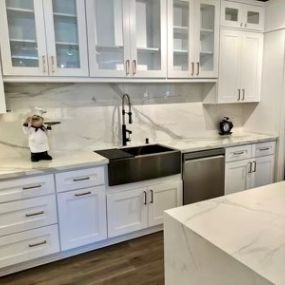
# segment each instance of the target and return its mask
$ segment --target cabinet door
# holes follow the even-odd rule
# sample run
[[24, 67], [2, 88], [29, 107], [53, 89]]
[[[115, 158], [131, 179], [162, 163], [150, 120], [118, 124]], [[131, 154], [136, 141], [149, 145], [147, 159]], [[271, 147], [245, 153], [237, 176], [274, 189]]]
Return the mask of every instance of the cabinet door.
[[240, 70], [241, 52], [242, 32], [231, 30], [221, 30], [220, 47], [220, 57], [219, 72], [218, 95], [218, 101], [222, 103], [228, 103], [235, 102], [239, 101], [241, 97], [240, 82]]
[[84, 1], [78, 0], [44, 0], [45, 6], [44, 5], [47, 39], [47, 49], [48, 47], [50, 74], [52, 76], [88, 76], [89, 72], [88, 69], [88, 65], [87, 42], [86, 29], [85, 6]]
[[245, 190], [249, 188], [251, 188], [251, 178], [250, 167], [250, 163], [249, 159], [244, 161], [239, 161], [226, 163], [225, 178], [225, 193], [226, 195], [239, 192]]
[[243, 18], [242, 12], [243, 14], [243, 4], [239, 3], [226, 1], [222, 1], [221, 16], [221, 25], [223, 26], [239, 28], [244, 26], [242, 22]]
[[87, 10], [87, 21], [88, 31], [89, 53], [90, 75], [96, 77], [125, 77], [131, 74], [130, 69], [131, 61], [130, 57], [129, 18], [129, 8], [130, 10], [129, 0], [86, 0]]
[[173, 78], [187, 78], [194, 77], [195, 73], [195, 27], [195, 8], [193, 0], [169, 0], [168, 3], [168, 77]]
[[67, 250], [99, 241], [107, 238], [106, 213], [106, 204], [105, 187], [88, 188], [59, 194], [58, 195], [59, 225], [61, 237], [62, 250]]
[[245, 28], [254, 30], [263, 31], [264, 29], [264, 16], [265, 12], [264, 7], [260, 7], [249, 5], [243, 5], [243, 17], [244, 17], [243, 21]]
[[4, 86], [2, 76], [1, 61], [0, 64], [0, 114], [5, 113], [6, 113], [6, 106], [5, 99]]
[[179, 206], [180, 202], [179, 201], [179, 195], [182, 191], [182, 184], [177, 182], [173, 182], [175, 183], [170, 183], [151, 186], [148, 192], [149, 194], [149, 226], [153, 226], [163, 224], [163, 215], [164, 211]]
[[242, 96], [241, 100], [247, 102], [260, 102], [261, 75], [262, 77], [262, 65], [263, 43], [263, 35], [259, 33], [253, 33], [247, 32], [249, 33], [243, 33], [242, 47], [241, 60], [241, 82]]
[[130, 24], [131, 50], [131, 72], [134, 77], [154, 77], [158, 78], [160, 77], [167, 78], [167, 29], [166, 31], [167, 23], [167, 0], [130, 0]]
[[113, 237], [125, 234], [143, 229], [147, 227], [148, 223], [147, 189], [133, 189], [131, 190], [125, 191], [118, 193], [112, 193], [107, 195], [107, 205], [108, 227], [108, 237]]
[[253, 187], [257, 187], [270, 184], [274, 182], [274, 164], [275, 162], [273, 154], [272, 156], [258, 157], [260, 158], [255, 159], [253, 169], [254, 178]]
[[197, 51], [197, 55], [198, 57], [196, 61], [197, 66], [196, 75], [203, 78], [209, 78], [218, 77], [219, 39], [219, 29], [220, 25], [219, 21], [220, 17], [220, 2], [211, 0], [201, 0], [197, 2], [198, 4], [198, 11], [197, 15], [201, 14], [199, 19], [198, 17], [197, 26], [198, 35], [197, 42]]
[[4, 75], [33, 75], [40, 76], [47, 75], [48, 71], [46, 53], [45, 28], [43, 18], [43, 4], [42, 0], [28, 0], [24, 1], [6, 0], [2, 0], [0, 3], [0, 30], [1, 50], [3, 70]]

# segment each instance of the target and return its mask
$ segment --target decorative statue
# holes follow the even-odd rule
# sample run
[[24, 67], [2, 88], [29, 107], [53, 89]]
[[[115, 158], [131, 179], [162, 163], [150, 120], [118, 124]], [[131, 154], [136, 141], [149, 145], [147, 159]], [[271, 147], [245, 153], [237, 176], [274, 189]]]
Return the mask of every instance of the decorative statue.
[[43, 115], [46, 111], [39, 108], [35, 108], [34, 114], [26, 119], [23, 126], [24, 133], [28, 135], [29, 145], [31, 153], [31, 162], [37, 162], [41, 160], [52, 160], [52, 157], [48, 153], [49, 149], [48, 138], [48, 132], [52, 128], [49, 126], [44, 124], [44, 120]]

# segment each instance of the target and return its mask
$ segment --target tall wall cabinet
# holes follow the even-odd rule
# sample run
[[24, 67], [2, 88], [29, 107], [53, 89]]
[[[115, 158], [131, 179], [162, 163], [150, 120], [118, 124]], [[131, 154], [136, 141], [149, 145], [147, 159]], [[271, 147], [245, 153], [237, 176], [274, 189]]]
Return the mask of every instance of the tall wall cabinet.
[[77, 0], [4, 0], [0, 2], [0, 23], [1, 27], [0, 32], [1, 50], [3, 69], [5, 75], [62, 76], [88, 76], [88, 67], [87, 44], [86, 30], [85, 7], [84, 2]]

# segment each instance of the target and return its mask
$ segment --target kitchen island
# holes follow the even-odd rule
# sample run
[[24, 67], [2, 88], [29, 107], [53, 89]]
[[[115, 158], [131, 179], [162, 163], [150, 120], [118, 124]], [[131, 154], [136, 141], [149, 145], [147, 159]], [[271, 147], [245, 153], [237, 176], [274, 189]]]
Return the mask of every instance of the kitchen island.
[[285, 285], [285, 279], [285, 181], [251, 190], [170, 210], [165, 213], [165, 265], [166, 285], [261, 285]]

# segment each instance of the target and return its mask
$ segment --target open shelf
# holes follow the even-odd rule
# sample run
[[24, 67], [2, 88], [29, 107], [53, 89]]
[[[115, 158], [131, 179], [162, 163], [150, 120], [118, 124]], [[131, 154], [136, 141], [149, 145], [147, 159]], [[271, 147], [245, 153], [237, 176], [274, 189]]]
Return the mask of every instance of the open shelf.
[[17, 12], [24, 13], [34, 13], [34, 10], [30, 9], [17, 8], [13, 7], [7, 7], [7, 9], [6, 7], [7, 11]]

